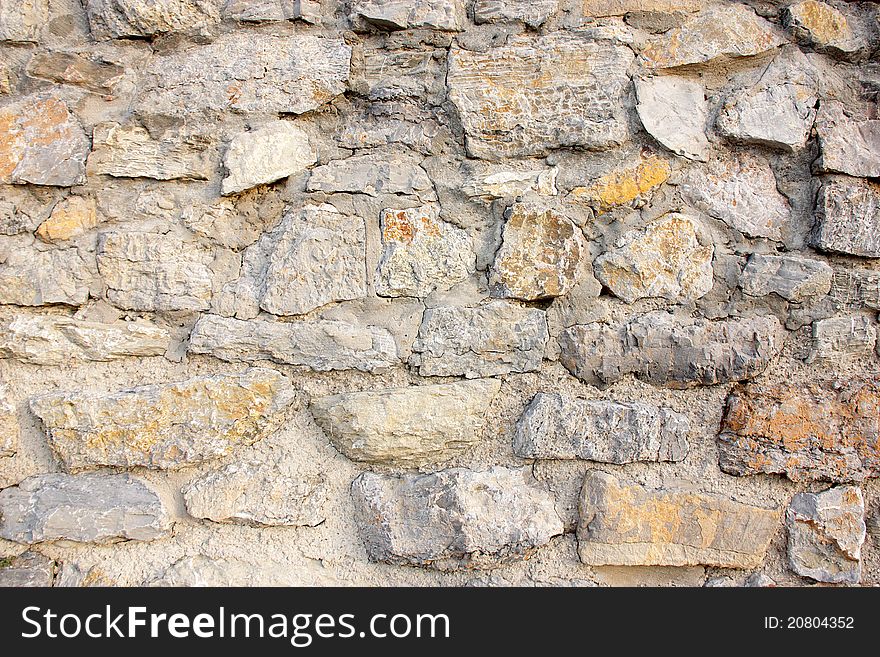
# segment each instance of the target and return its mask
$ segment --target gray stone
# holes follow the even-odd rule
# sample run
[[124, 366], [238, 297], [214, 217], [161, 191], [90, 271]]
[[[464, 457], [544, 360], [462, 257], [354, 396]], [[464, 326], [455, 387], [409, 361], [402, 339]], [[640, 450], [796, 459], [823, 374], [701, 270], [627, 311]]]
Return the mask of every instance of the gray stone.
[[49, 22], [49, 0], [0, 0], [0, 41], [7, 41], [21, 43], [34, 43], [39, 41], [42, 30]]
[[467, 16], [463, 0], [353, 0], [350, 10], [350, 15], [360, 17], [375, 25], [390, 29], [424, 28], [455, 31], [462, 29]]
[[387, 104], [371, 103], [367, 109], [349, 115], [343, 119], [338, 138], [341, 147], [351, 149], [380, 147], [392, 144], [401, 144], [423, 154], [430, 154], [434, 147], [434, 143], [442, 129], [437, 120], [437, 116], [425, 108], [414, 104], [403, 104], [393, 103]]
[[136, 387], [111, 393], [91, 392], [68, 392], [50, 393], [31, 398], [30, 409], [43, 423], [50, 446], [69, 470], [74, 471], [102, 466], [176, 469], [226, 455], [236, 446], [253, 444], [279, 427], [295, 394], [288, 379], [272, 369], [251, 368], [243, 373], [194, 378], [180, 382]]
[[86, 0], [86, 8], [93, 37], [98, 41], [127, 37], [147, 37], [170, 32], [178, 32], [203, 34], [220, 23], [220, 7], [223, 0]]
[[99, 271], [107, 287], [107, 297], [113, 304], [126, 309], [146, 311], [177, 310], [208, 310], [213, 294], [239, 273], [240, 257], [231, 251], [214, 247], [176, 234], [133, 231], [110, 231], [99, 234], [97, 249], [97, 263]]
[[558, 10], [558, 0], [476, 0], [473, 7], [474, 21], [478, 24], [485, 23], [508, 22], [517, 21], [534, 28], [540, 27], [549, 18], [555, 15]]
[[594, 274], [616, 296], [631, 304], [641, 298], [661, 297], [677, 302], [700, 299], [712, 289], [714, 282], [712, 265], [714, 245], [701, 246], [697, 236], [702, 227], [693, 219], [680, 213], [670, 213], [641, 230], [629, 231], [620, 237], [617, 243], [594, 262]]
[[128, 474], [89, 474], [73, 475], [57, 473], [31, 476], [17, 486], [4, 489], [0, 494], [0, 537], [20, 543], [30, 544], [60, 540], [67, 540], [86, 543], [111, 543], [123, 540], [149, 541], [169, 536], [171, 527], [171, 518], [159, 496], [141, 480]]
[[829, 265], [822, 261], [794, 255], [772, 255], [752, 254], [742, 272], [740, 283], [744, 293], [751, 296], [764, 296], [774, 293], [792, 302], [800, 303], [813, 298], [826, 295], [831, 289], [834, 270]]
[[814, 245], [821, 250], [873, 258], [880, 258], [880, 184], [872, 181], [843, 177], [831, 177], [824, 180], [819, 190], [816, 203], [816, 212], [817, 224], [813, 238]]
[[777, 319], [770, 316], [713, 321], [676, 316], [663, 311], [655, 311], [622, 323], [596, 323], [572, 326], [560, 335], [561, 362], [572, 374], [592, 386], [610, 385], [629, 373], [648, 383], [675, 388], [686, 388], [698, 385], [711, 385], [748, 379], [762, 372], [770, 361], [780, 352], [785, 338], [785, 331]]
[[851, 310], [865, 307], [880, 311], [880, 271], [867, 270], [861, 269], [839, 268], [834, 271], [829, 297], [839, 310]]
[[20, 430], [14, 407], [9, 396], [8, 386], [4, 383], [0, 383], [0, 457], [7, 457], [12, 456], [18, 451], [19, 436]]
[[813, 348], [806, 362], [812, 362], [816, 360], [830, 360], [837, 364], [850, 359], [870, 359], [875, 349], [878, 334], [873, 322], [865, 317], [834, 317], [815, 321], [812, 328]]
[[141, 93], [134, 108], [142, 115], [199, 117], [208, 112], [217, 113], [227, 111], [301, 114], [316, 109], [345, 91], [349, 73], [351, 49], [342, 39], [321, 37], [310, 34], [298, 34], [294, 36], [264, 36], [257, 40], [247, 31], [240, 30], [222, 36], [209, 45], [196, 46], [155, 58], [144, 73]]
[[556, 184], [558, 167], [525, 167], [514, 164], [497, 164], [478, 162], [466, 162], [461, 169], [466, 179], [462, 192], [467, 196], [481, 199], [488, 202], [498, 198], [522, 196], [531, 193], [543, 196], [555, 196], [559, 193]]
[[387, 101], [411, 99], [417, 99], [426, 104], [442, 104], [445, 100], [447, 88], [446, 83], [445, 50], [377, 47], [366, 45], [360, 53], [353, 60], [351, 87], [353, 91], [371, 101]]
[[88, 300], [91, 285], [96, 277], [95, 263], [93, 257], [83, 255], [76, 248], [41, 250], [31, 249], [11, 249], [4, 263], [0, 264], [0, 302], [26, 306], [37, 306], [53, 304], [81, 305]]
[[224, 156], [224, 166], [228, 174], [222, 183], [222, 193], [227, 196], [261, 184], [271, 183], [303, 171], [317, 161], [317, 154], [310, 144], [308, 135], [299, 127], [290, 121], [279, 120], [270, 123], [255, 130], [238, 134], [230, 141]]
[[822, 52], [849, 54], [868, 48], [870, 44], [858, 29], [853, 29], [844, 13], [829, 4], [812, 0], [807, 0], [789, 5], [784, 9], [783, 21], [798, 41], [811, 46]]
[[374, 282], [378, 296], [393, 297], [407, 296], [414, 297], [426, 297], [436, 291], [445, 291], [465, 280], [474, 272], [476, 257], [471, 239], [465, 231], [439, 219], [439, 205], [427, 205], [404, 210], [384, 209], [380, 216], [383, 251], [379, 261]]
[[112, 95], [117, 85], [122, 79], [126, 72], [122, 66], [77, 54], [57, 52], [41, 52], [34, 55], [29, 61], [26, 69], [29, 77], [42, 79], [64, 84], [75, 85], [101, 95]]
[[841, 173], [857, 177], [880, 177], [880, 119], [873, 119], [847, 116], [843, 103], [831, 100], [823, 100], [816, 116], [815, 124], [819, 139], [821, 154], [818, 166], [821, 171]]
[[252, 22], [256, 23], [284, 21], [298, 19], [313, 23], [318, 22], [317, 11], [320, 7], [316, 0], [226, 0], [223, 10], [223, 16], [246, 22]]
[[129, 356], [157, 356], [165, 354], [170, 347], [172, 338], [168, 331], [146, 320], [142, 320], [107, 323], [83, 320], [61, 315], [37, 315], [17, 313], [5, 321], [0, 321], [0, 357], [41, 365], [65, 365], [72, 361], [107, 361]]
[[366, 295], [366, 257], [365, 228], [363, 219], [340, 213], [332, 204], [305, 205], [301, 210], [288, 213], [271, 237], [272, 245], [267, 260], [264, 289], [260, 303], [261, 309], [276, 315], [296, 315], [303, 314], [332, 302], [361, 298]]
[[326, 431], [335, 447], [352, 460], [401, 466], [412, 466], [442, 462], [462, 452], [480, 441], [489, 406], [501, 386], [495, 378], [436, 385], [413, 386], [386, 390], [345, 393], [313, 399], [310, 407], [317, 424]]
[[191, 231], [225, 247], [237, 250], [251, 245], [264, 235], [268, 225], [272, 225], [277, 217], [271, 214], [276, 208], [280, 209], [282, 203], [267, 199], [265, 205], [259, 198], [247, 199], [256, 201], [240, 203], [241, 199], [223, 198], [207, 204], [194, 203], [182, 209], [181, 215], [184, 225]]
[[582, 562], [591, 566], [612, 565], [635, 566], [681, 566], [704, 565], [731, 568], [755, 568], [760, 566], [776, 530], [779, 516], [777, 511], [735, 502], [724, 496], [674, 489], [650, 489], [599, 471], [589, 471], [585, 477], [579, 503], [578, 552]]
[[489, 302], [474, 308], [448, 306], [429, 309], [425, 311], [410, 361], [422, 376], [463, 376], [471, 378], [537, 370], [540, 366], [549, 336], [544, 312], [500, 300]]
[[208, 180], [214, 176], [219, 166], [219, 156], [214, 139], [206, 134], [172, 131], [155, 140], [143, 127], [136, 125], [123, 126], [118, 123], [111, 122], [98, 124], [93, 131], [93, 150], [88, 159], [87, 168], [89, 174], [129, 178], [145, 177], [161, 180], [183, 179]]
[[56, 562], [37, 552], [28, 551], [12, 559], [10, 565], [0, 568], [0, 587], [52, 587], [55, 576]]
[[490, 160], [531, 155], [541, 155], [561, 147], [583, 147], [593, 150], [603, 150], [622, 145], [629, 137], [623, 99], [629, 87], [628, 69], [632, 61], [632, 53], [625, 45], [594, 39], [588, 35], [557, 32], [546, 36], [519, 36], [509, 38], [505, 45], [478, 52], [452, 47], [449, 57], [449, 97], [458, 109], [466, 135], [467, 150], [470, 156]]
[[781, 241], [791, 219], [791, 209], [787, 200], [778, 190], [775, 175], [766, 160], [750, 153], [738, 153], [729, 157], [713, 157], [705, 167], [692, 167], [683, 177], [681, 187], [684, 197], [701, 210], [750, 237], [764, 237], [772, 240]]
[[622, 464], [640, 461], [682, 461], [688, 454], [687, 436], [690, 427], [686, 416], [667, 408], [641, 402], [620, 402], [608, 400], [584, 400], [557, 393], [538, 393], [529, 404], [517, 423], [513, 441], [514, 454], [523, 458], [554, 459], [580, 459], [607, 463]]
[[661, 144], [677, 154], [693, 160], [706, 161], [709, 144], [705, 131], [708, 118], [708, 109], [702, 84], [697, 81], [675, 76], [666, 75], [649, 78], [637, 78], [635, 82], [638, 104], [636, 108], [645, 130]]
[[402, 194], [418, 196], [423, 195], [433, 196], [433, 183], [416, 161], [405, 157], [381, 154], [366, 154], [333, 161], [326, 165], [316, 167], [312, 172], [307, 185], [308, 191], [362, 193], [374, 196], [381, 194]]
[[443, 570], [488, 567], [526, 558], [538, 548], [563, 532], [564, 525], [555, 508], [553, 496], [534, 481], [529, 470], [496, 467], [484, 472], [456, 469], [397, 477], [364, 472], [352, 483], [352, 495], [359, 532], [371, 560], [395, 564], [427, 566]]
[[375, 371], [389, 368], [400, 363], [394, 338], [387, 329], [375, 326], [354, 324], [332, 320], [319, 320], [288, 322], [267, 321], [258, 319], [247, 321], [205, 314], [200, 317], [190, 336], [189, 353], [208, 354], [229, 362], [248, 362], [267, 360], [316, 371], [345, 370]]
[[794, 496], [786, 513], [786, 524], [788, 532], [788, 563], [795, 573], [821, 582], [855, 584], [861, 581], [862, 568], [861, 559], [861, 547], [866, 537], [865, 508], [861, 490], [854, 486], [840, 486], [818, 493], [800, 493]]

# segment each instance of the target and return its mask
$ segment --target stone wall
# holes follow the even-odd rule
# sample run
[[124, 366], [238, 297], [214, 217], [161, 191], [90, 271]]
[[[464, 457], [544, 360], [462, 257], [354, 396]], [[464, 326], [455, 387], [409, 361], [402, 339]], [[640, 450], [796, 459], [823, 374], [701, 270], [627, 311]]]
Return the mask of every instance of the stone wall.
[[415, 585], [880, 585], [880, 384], [876, 343], [880, 296], [880, 5], [870, 2], [659, 0], [0, 0], [0, 583], [79, 585], [308, 584]]

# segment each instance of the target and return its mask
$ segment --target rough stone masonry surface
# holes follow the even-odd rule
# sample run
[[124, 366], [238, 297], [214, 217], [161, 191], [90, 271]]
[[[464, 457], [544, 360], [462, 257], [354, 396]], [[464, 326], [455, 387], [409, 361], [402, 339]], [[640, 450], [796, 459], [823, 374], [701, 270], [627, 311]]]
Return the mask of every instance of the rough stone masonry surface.
[[877, 314], [880, 309], [880, 55], [879, 4], [838, 0], [349, 0], [0, 0], [0, 585], [216, 585], [530, 586], [754, 584], [880, 586], [880, 385]]

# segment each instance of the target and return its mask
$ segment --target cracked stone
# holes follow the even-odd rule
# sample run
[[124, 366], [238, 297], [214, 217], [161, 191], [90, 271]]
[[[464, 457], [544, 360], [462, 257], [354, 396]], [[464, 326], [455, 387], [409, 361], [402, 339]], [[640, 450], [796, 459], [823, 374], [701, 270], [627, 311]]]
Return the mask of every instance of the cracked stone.
[[839, 364], [854, 359], [870, 359], [874, 352], [878, 334], [873, 321], [865, 317], [834, 317], [815, 321], [812, 328], [813, 348], [806, 362], [811, 363], [817, 360], [828, 360]]
[[522, 196], [531, 192], [540, 196], [555, 196], [559, 193], [556, 187], [558, 167], [546, 167], [525, 169], [486, 163], [468, 162], [461, 168], [466, 179], [462, 192], [469, 197], [481, 199], [488, 202], [498, 198]]
[[36, 552], [28, 551], [12, 559], [10, 565], [0, 568], [0, 587], [49, 587], [53, 585], [56, 568], [56, 562], [43, 555]]
[[793, 35], [802, 43], [815, 46], [820, 51], [824, 50], [843, 53], [853, 53], [866, 48], [869, 44], [854, 31], [843, 13], [829, 4], [812, 0], [808, 0], [787, 6], [784, 11], [783, 18], [784, 24], [791, 30]]
[[832, 285], [833, 269], [823, 261], [792, 255], [773, 255], [751, 254], [740, 278], [740, 284], [745, 294], [752, 296], [764, 296], [774, 293], [792, 302], [799, 303], [828, 294]]
[[93, 38], [99, 41], [129, 37], [148, 37], [171, 32], [181, 32], [195, 34], [204, 34], [220, 23], [220, 6], [224, 0], [86, 0], [86, 9]]
[[112, 95], [117, 85], [126, 73], [125, 68], [111, 63], [99, 60], [94, 60], [78, 54], [55, 52], [35, 53], [28, 63], [27, 68], [28, 76], [58, 83], [75, 85], [101, 95]]
[[816, 204], [816, 212], [817, 224], [813, 238], [814, 245], [824, 251], [874, 258], [880, 257], [880, 186], [877, 182], [839, 176], [825, 179], [818, 192]]
[[706, 161], [709, 144], [705, 131], [708, 118], [708, 108], [703, 87], [700, 82], [675, 76], [659, 76], [650, 78], [636, 78], [635, 86], [638, 99], [637, 112], [646, 131], [660, 143], [675, 153], [692, 160]]
[[538, 28], [558, 12], [558, 0], [475, 0], [473, 8], [474, 22], [478, 24], [504, 22], [521, 22], [530, 27]]
[[8, 254], [5, 263], [0, 264], [0, 300], [4, 303], [27, 306], [62, 304], [77, 306], [84, 304], [89, 299], [90, 287], [97, 275], [94, 259], [90, 256], [85, 257], [75, 248], [40, 251], [29, 249], [15, 249]]
[[307, 185], [308, 191], [320, 191], [328, 193], [341, 192], [361, 193], [376, 196], [383, 194], [401, 194], [417, 196], [424, 195], [433, 196], [433, 184], [426, 173], [416, 161], [406, 157], [377, 154], [356, 155], [342, 160], [335, 160], [325, 165], [316, 167], [312, 172]]
[[360, 17], [370, 23], [387, 29], [400, 30], [412, 28], [423, 28], [453, 31], [462, 30], [467, 16], [463, 0], [353, 0], [349, 14], [354, 17]]
[[601, 213], [607, 212], [617, 207], [629, 204], [643, 197], [664, 183], [670, 176], [671, 168], [667, 160], [649, 152], [641, 156], [632, 163], [604, 175], [588, 186], [575, 187], [571, 191], [569, 199], [595, 207]]
[[823, 101], [816, 116], [816, 128], [819, 138], [821, 157], [817, 165], [821, 171], [842, 173], [856, 177], [880, 177], [880, 119], [871, 119], [847, 116], [842, 103], [835, 101]]
[[0, 5], [0, 41], [7, 41], [17, 43], [34, 43], [39, 42], [42, 30], [49, 22], [49, 0], [4, 0]]

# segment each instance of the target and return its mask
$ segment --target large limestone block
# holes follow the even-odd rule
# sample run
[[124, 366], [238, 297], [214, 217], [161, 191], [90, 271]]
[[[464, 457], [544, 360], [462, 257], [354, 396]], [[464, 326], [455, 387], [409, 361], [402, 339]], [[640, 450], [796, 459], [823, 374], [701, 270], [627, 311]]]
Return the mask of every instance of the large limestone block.
[[38, 306], [56, 304], [79, 306], [88, 300], [91, 287], [97, 276], [94, 257], [87, 254], [82, 254], [76, 247], [44, 250], [26, 249], [13, 249], [0, 266], [0, 302], [25, 306]]
[[303, 171], [317, 161], [317, 155], [310, 143], [308, 135], [298, 126], [292, 122], [279, 120], [270, 123], [255, 130], [237, 135], [230, 141], [224, 156], [224, 166], [228, 174], [222, 183], [222, 194], [228, 195], [252, 188], [260, 184], [271, 183], [299, 172]]
[[664, 75], [655, 77], [636, 79], [635, 86], [638, 100], [637, 111], [645, 130], [661, 144], [677, 154], [692, 160], [706, 161], [709, 145], [705, 132], [708, 116], [708, 107], [703, 86], [699, 81], [677, 76]]
[[880, 257], [880, 185], [875, 181], [838, 176], [825, 179], [818, 192], [815, 211], [817, 222], [813, 238], [814, 245], [824, 251], [874, 258]]
[[147, 37], [170, 32], [200, 33], [220, 23], [220, 9], [225, 0], [86, 0], [85, 4], [92, 35], [97, 40], [105, 40], [130, 37]]
[[823, 261], [792, 255], [772, 255], [752, 254], [741, 274], [740, 283], [744, 293], [753, 296], [763, 296], [774, 293], [796, 304], [828, 293], [832, 287], [833, 269]]
[[821, 156], [819, 167], [824, 171], [841, 173], [857, 177], [880, 177], [880, 119], [872, 119], [859, 116], [847, 116], [843, 102], [823, 99], [816, 117], [816, 130], [819, 137]]

